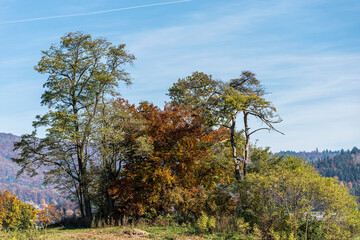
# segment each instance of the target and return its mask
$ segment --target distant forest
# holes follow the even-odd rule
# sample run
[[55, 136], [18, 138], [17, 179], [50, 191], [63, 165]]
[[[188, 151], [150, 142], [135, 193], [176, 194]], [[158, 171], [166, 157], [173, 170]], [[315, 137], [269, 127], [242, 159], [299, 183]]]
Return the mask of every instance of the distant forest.
[[330, 158], [335, 157], [335, 156], [340, 154], [342, 152], [339, 150], [334, 151], [330, 150], [318, 151], [318, 149], [314, 150], [316, 151], [306, 152], [308, 151], [302, 151], [298, 152], [294, 151], [283, 151], [279, 152], [279, 155], [284, 156], [293, 156], [302, 158], [307, 161], [310, 162], [312, 162], [320, 160], [327, 158]]
[[346, 186], [350, 189], [350, 193], [358, 197], [360, 196], [360, 150], [355, 147], [351, 150], [346, 150], [348, 151], [341, 150], [339, 154], [333, 157], [326, 157], [320, 160], [313, 163], [318, 172], [323, 176], [328, 177], [334, 177], [338, 179], [341, 183], [341, 184]]
[[317, 150], [309, 152], [303, 151], [298, 152], [294, 151], [283, 151], [279, 152], [279, 156], [292, 156], [299, 157], [307, 161], [312, 163], [318, 173], [325, 177], [330, 177], [335, 178], [339, 180], [341, 185], [347, 187], [352, 195], [357, 196], [359, 202], [360, 192], [360, 151], [356, 146], [351, 150], [339, 150], [335, 151], [327, 150], [321, 151], [321, 152]]

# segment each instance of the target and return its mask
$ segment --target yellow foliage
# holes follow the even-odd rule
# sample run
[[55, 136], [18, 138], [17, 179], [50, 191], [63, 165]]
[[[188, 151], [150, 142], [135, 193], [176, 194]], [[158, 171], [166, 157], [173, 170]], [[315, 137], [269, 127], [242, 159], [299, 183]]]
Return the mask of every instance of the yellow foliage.
[[0, 227], [11, 230], [18, 229], [27, 229], [33, 226], [33, 222], [36, 217], [36, 212], [33, 206], [27, 204], [18, 199], [16, 195], [12, 194], [8, 191], [5, 190], [4, 192], [0, 193]]
[[322, 237], [320, 239], [350, 239], [355, 236], [360, 232], [360, 218], [357, 204], [355, 200], [346, 189], [340, 186], [337, 181], [331, 178], [322, 177], [314, 171], [312, 167], [307, 165], [300, 159], [288, 157], [284, 160], [284, 164], [280, 164], [271, 168], [257, 172], [250, 173], [242, 183], [240, 193], [240, 197], [241, 205], [246, 212], [256, 223], [260, 223], [259, 227], [267, 237], [271, 235], [275, 239], [283, 239], [282, 235], [286, 232], [286, 239], [297, 239], [299, 234], [308, 235], [310, 227], [316, 227], [316, 234]]

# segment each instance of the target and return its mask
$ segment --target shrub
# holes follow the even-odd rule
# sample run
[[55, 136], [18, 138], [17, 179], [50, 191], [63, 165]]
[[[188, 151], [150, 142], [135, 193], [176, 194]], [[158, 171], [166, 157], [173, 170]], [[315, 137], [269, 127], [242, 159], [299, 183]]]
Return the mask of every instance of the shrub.
[[4, 229], [12, 230], [19, 229], [28, 229], [33, 227], [36, 216], [36, 211], [34, 207], [23, 202], [17, 198], [17, 196], [5, 190], [4, 192], [0, 193], [0, 226]]
[[196, 224], [199, 231], [199, 232], [203, 233], [208, 231], [208, 217], [206, 213], [203, 213], [198, 219]]

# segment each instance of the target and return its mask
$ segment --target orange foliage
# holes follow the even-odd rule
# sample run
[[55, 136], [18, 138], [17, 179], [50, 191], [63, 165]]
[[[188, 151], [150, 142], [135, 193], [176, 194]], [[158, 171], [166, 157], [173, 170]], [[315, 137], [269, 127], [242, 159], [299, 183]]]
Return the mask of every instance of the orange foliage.
[[151, 104], [143, 104], [137, 109], [145, 122], [146, 127], [144, 134], [149, 137], [153, 148], [151, 153], [126, 164], [122, 178], [116, 182], [110, 192], [116, 199], [118, 209], [121, 213], [129, 215], [140, 215], [146, 212], [152, 212], [155, 216], [162, 213], [168, 213], [178, 206], [175, 195], [179, 192], [186, 193], [184, 192], [200, 191], [200, 189], [210, 189], [217, 188], [216, 183], [227, 181], [220, 176], [226, 177], [227, 170], [218, 164], [214, 164], [213, 154], [219, 144], [227, 137], [226, 130], [222, 129], [214, 131], [206, 131], [200, 117], [194, 112], [168, 104], [165, 105], [164, 110], [159, 109]]
[[45, 227], [52, 223], [56, 222], [56, 221], [60, 220], [62, 214], [61, 211], [57, 210], [54, 208], [54, 204], [50, 205], [46, 204], [43, 201], [42, 205], [43, 209], [39, 210], [38, 211], [37, 216], [38, 214], [38, 218], [37, 220], [39, 225], [43, 227]]

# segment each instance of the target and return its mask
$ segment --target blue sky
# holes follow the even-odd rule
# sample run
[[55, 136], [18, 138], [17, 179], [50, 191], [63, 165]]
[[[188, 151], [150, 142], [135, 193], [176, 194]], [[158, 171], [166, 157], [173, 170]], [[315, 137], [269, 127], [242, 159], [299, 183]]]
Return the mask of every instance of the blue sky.
[[[167, 0], [106, 0], [50, 1], [0, 0], [0, 131], [19, 135], [32, 131], [31, 124], [35, 116], [47, 110], [39, 104], [46, 76], [38, 74], [33, 68], [40, 59], [42, 50], [46, 50], [66, 33], [80, 30], [95, 36], [103, 36], [115, 44], [126, 43], [127, 49], [137, 57], [133, 67], [127, 68], [133, 78], [133, 85], [120, 87], [121, 95], [135, 103], [145, 99], [161, 106], [168, 100], [167, 89], [179, 78], [185, 77], [195, 71], [203, 71], [225, 81], [238, 77], [243, 69], [255, 72], [270, 94], [266, 96], [276, 106], [283, 121], [277, 128], [286, 134], [259, 132], [252, 139], [259, 146], [270, 146], [273, 151], [286, 150], [347, 149], [360, 144], [360, 0], [304, 0], [300, 1], [208, 0], [171, 1]], [[261, 125], [256, 121], [252, 121], [253, 128]]]

